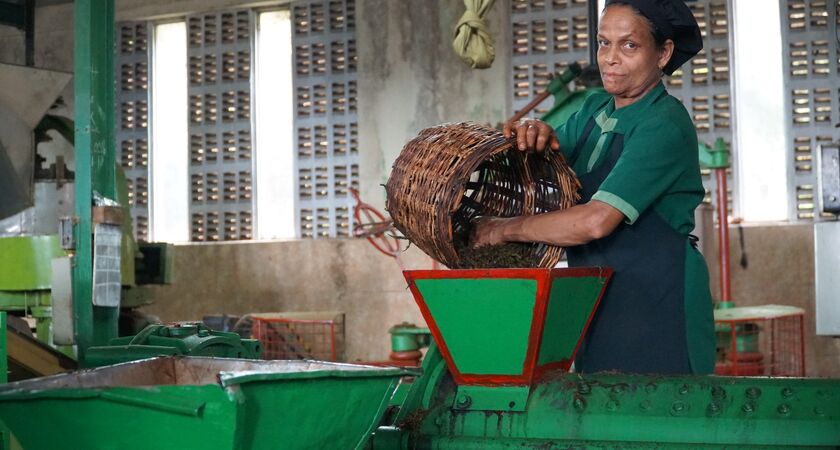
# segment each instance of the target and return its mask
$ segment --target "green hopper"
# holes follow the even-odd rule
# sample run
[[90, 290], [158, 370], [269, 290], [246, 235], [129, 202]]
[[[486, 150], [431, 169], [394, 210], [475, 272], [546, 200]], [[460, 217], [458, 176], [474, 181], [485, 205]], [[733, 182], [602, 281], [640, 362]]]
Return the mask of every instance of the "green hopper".
[[405, 369], [376, 367], [309, 361], [261, 361], [191, 357], [160, 357], [9, 384], [0, 389], [0, 419], [12, 434], [12, 447], [25, 450], [80, 449], [113, 449], [126, 450], [155, 448], [248, 450], [255, 449], [361, 448], [381, 419], [400, 377], [411, 373]]
[[457, 400], [453, 406], [457, 409], [524, 411], [531, 386], [548, 372], [568, 371], [612, 274], [609, 268], [568, 268], [563, 269], [484, 269], [437, 271], [405, 271], [404, 275], [458, 388]]

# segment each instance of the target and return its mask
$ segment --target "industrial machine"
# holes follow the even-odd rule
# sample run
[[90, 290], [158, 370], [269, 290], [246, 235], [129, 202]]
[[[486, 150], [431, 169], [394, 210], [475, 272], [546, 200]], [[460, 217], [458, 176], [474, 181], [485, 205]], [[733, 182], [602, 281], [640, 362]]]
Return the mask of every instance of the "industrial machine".
[[258, 340], [250, 339], [243, 339], [236, 333], [212, 330], [201, 323], [186, 322], [167, 325], [153, 324], [146, 327], [138, 335], [115, 338], [109, 341], [107, 345], [90, 347], [88, 357], [90, 366], [102, 366], [143, 359], [158, 356], [170, 356], [181, 355], [255, 359], [260, 357], [262, 349]]
[[[67, 177], [72, 175], [65, 171], [61, 156], [57, 157], [52, 171], [39, 167], [41, 162], [36, 158], [35, 147], [39, 136], [44, 136], [46, 131], [40, 121], [71, 78], [70, 74], [2, 63], [0, 70], [0, 120], [4, 124], [0, 142], [0, 255], [0, 310], [27, 315], [35, 320], [37, 339], [50, 344], [51, 316], [50, 288], [51, 282], [51, 259], [65, 255], [57, 236], [59, 215], [72, 211], [72, 185], [67, 186]], [[25, 324], [18, 316], [9, 316], [9, 322], [18, 324], [18, 329], [25, 328]]]
[[436, 340], [423, 362], [423, 375], [406, 388], [405, 400], [394, 407], [373, 436], [373, 449], [387, 449], [680, 448], [785, 448], [837, 448], [840, 444], [840, 381], [825, 379], [724, 377], [713, 376], [679, 377], [612, 374], [585, 375], [566, 373], [610, 275], [609, 269], [551, 269], [408, 271], [404, 274]]
[[[0, 311], [8, 311], [10, 352], [15, 379], [18, 375], [46, 375], [54, 372], [41, 372], [35, 368], [45, 366], [16, 360], [19, 356], [34, 351], [40, 353], [39, 360], [55, 360], [54, 348], [74, 359], [75, 330], [72, 272], [75, 266], [77, 238], [73, 230], [79, 222], [76, 210], [76, 175], [91, 173], [85, 168], [71, 170], [73, 164], [65, 164], [65, 156], [71, 155], [76, 136], [74, 121], [53, 112], [66, 106], [59, 95], [72, 78], [72, 74], [24, 66], [0, 64], [0, 118], [4, 124], [0, 139], [0, 282]], [[124, 333], [137, 333], [148, 321], [134, 309], [149, 302], [134, 287], [139, 284], [162, 284], [170, 281], [171, 251], [167, 244], [137, 244], [133, 238], [127, 186], [122, 169], [112, 161], [111, 180], [113, 189], [100, 189], [91, 193], [92, 238], [98, 233], [96, 247], [102, 258], [119, 257], [108, 264], [93, 264], [95, 279], [107, 273], [118, 276], [105, 284], [101, 279], [93, 297], [94, 310], [103, 314], [103, 320], [96, 330], [98, 344], [116, 336], [118, 317]], [[34, 337], [43, 344], [37, 349], [30, 340]], [[61, 367], [69, 368], [63, 358]]]

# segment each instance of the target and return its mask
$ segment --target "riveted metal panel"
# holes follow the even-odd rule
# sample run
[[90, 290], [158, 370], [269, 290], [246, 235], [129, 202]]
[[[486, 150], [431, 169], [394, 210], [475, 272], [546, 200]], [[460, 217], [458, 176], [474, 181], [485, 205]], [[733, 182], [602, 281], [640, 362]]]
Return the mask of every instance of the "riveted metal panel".
[[305, 238], [347, 237], [351, 235], [353, 201], [348, 189], [359, 188], [357, 94], [357, 59], [355, 29], [355, 0], [299, 0], [292, 3], [294, 67], [293, 79], [295, 99], [295, 131], [294, 140], [297, 151], [297, 225], [299, 236]]

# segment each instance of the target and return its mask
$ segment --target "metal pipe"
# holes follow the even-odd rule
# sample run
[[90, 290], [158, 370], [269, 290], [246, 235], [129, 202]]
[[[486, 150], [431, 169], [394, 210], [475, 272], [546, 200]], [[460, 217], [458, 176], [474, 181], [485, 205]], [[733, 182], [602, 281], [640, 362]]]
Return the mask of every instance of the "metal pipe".
[[35, 20], [35, 0], [25, 0], [24, 7], [24, 24], [25, 46], [25, 66], [34, 67], [34, 42]]
[[0, 384], [5, 384], [8, 380], [8, 363], [7, 332], [7, 319], [5, 311], [0, 311]]
[[590, 65], [597, 65], [597, 52], [598, 48], [597, 41], [597, 31], [599, 15], [598, 4], [598, 0], [589, 0], [588, 5], [588, 38], [589, 60]]
[[720, 287], [720, 302], [731, 302], [730, 267], [728, 217], [728, 208], [727, 177], [726, 168], [717, 168], [715, 172], [717, 180], [717, 206], [719, 231]]
[[519, 111], [513, 115], [510, 119], [508, 119], [507, 123], [512, 123], [517, 121], [523, 117], [527, 114], [552, 94], [547, 88], [546, 90], [537, 95], [535, 98]]

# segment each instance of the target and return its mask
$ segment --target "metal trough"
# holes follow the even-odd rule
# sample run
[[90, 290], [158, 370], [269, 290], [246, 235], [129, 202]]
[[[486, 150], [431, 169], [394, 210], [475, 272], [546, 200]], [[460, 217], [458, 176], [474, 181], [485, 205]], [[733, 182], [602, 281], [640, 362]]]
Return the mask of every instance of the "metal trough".
[[147, 449], [151, 447], [189, 449], [258, 449], [361, 448], [382, 416], [399, 378], [412, 372], [402, 369], [307, 361], [262, 361], [192, 357], [161, 357], [8, 384], [0, 389], [0, 418], [23, 450], [67, 448], [82, 449]]

